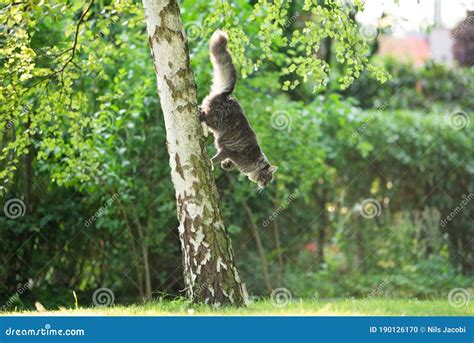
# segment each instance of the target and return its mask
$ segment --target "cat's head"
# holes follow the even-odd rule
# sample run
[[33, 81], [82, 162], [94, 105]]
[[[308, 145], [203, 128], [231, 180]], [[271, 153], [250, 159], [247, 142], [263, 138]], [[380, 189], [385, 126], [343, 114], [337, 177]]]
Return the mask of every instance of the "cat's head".
[[264, 168], [262, 169], [256, 174], [254, 182], [258, 183], [258, 184], [260, 188], [264, 188], [268, 186], [268, 185], [273, 179], [273, 175], [277, 170], [278, 168], [269, 164]]

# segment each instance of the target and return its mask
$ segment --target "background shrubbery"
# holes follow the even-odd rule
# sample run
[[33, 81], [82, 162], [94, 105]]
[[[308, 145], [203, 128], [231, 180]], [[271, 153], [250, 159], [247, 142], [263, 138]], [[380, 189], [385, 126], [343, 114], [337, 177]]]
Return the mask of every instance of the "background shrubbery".
[[474, 68], [455, 68], [433, 62], [429, 62], [421, 67], [416, 67], [410, 64], [402, 64], [392, 59], [387, 59], [384, 64], [386, 69], [393, 77], [392, 81], [382, 86], [364, 74], [357, 80], [345, 94], [357, 98], [361, 107], [367, 108], [380, 107], [416, 109], [429, 109], [435, 104], [448, 104], [452, 107], [460, 108], [466, 111], [472, 111], [474, 107], [474, 100], [472, 96], [474, 89], [473, 79], [474, 75]]

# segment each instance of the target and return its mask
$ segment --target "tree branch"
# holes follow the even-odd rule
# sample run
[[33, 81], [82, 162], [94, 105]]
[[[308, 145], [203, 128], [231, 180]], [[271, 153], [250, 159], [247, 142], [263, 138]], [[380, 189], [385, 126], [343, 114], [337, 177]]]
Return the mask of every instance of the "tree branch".
[[55, 72], [56, 75], [56, 73], [60, 73], [62, 74], [66, 68], [73, 60], [75, 56], [76, 49], [78, 41], [78, 37], [81, 24], [84, 22], [84, 19], [94, 3], [95, 0], [91, 0], [91, 1], [86, 9], [81, 15], [77, 24], [76, 27], [73, 46], [71, 48], [67, 49], [60, 54], [61, 55], [69, 51], [73, 51], [70, 57], [66, 62], [61, 69]]

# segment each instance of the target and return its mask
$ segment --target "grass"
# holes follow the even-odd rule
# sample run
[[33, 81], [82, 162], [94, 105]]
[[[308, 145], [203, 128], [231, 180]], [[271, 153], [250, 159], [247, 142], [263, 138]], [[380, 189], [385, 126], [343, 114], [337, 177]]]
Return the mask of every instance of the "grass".
[[67, 309], [63, 308], [41, 312], [26, 311], [20, 312], [9, 312], [10, 315], [84, 315], [141, 316], [157, 315], [161, 316], [180, 315], [186, 316], [193, 315], [254, 315], [258, 316], [265, 315], [285, 315], [296, 316], [300, 315], [315, 316], [384, 316], [388, 315], [403, 316], [456, 316], [471, 316], [474, 312], [473, 303], [459, 308], [450, 306], [447, 300], [423, 300], [389, 299], [346, 299], [336, 300], [295, 300], [283, 306], [277, 306], [269, 300], [264, 300], [252, 303], [245, 308], [235, 308], [231, 307], [215, 309], [209, 306], [191, 304], [185, 300], [164, 301], [150, 302], [145, 304], [124, 306], [116, 305], [104, 307]]

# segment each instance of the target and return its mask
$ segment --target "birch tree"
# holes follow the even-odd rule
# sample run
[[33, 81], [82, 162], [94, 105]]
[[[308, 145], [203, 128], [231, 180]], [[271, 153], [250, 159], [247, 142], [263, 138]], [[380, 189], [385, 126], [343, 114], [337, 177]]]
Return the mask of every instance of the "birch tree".
[[187, 296], [194, 301], [207, 303], [217, 306], [231, 304], [240, 305], [244, 303], [239, 276], [234, 261], [234, 256], [231, 245], [216, 198], [215, 184], [211, 172], [210, 161], [205, 149], [203, 132], [198, 117], [196, 84], [190, 65], [187, 43], [180, 17], [180, 11], [176, 0], [143, 0], [149, 42], [157, 79], [157, 87], [163, 113], [167, 135], [167, 146], [172, 179], [175, 189], [182, 255]]

